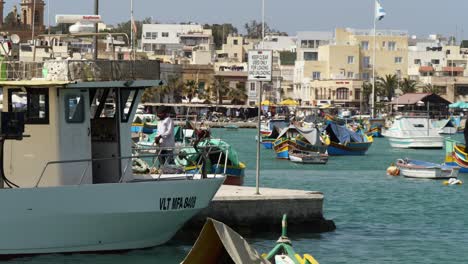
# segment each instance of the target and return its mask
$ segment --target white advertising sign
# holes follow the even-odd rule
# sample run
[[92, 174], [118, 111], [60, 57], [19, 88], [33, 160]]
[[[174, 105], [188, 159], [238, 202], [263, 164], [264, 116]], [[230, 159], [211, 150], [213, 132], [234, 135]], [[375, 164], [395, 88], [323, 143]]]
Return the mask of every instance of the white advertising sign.
[[248, 52], [248, 81], [271, 81], [272, 71], [272, 50], [253, 50]]

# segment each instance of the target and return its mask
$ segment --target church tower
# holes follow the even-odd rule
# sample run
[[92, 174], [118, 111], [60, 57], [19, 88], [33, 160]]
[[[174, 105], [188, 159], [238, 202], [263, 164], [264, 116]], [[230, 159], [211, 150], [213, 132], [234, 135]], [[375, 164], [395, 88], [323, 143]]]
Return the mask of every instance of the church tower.
[[[34, 20], [35, 27], [39, 31], [44, 29], [44, 10], [45, 4], [44, 0], [21, 0], [20, 7], [21, 5], [21, 13], [20, 15], [21, 19], [21, 23], [24, 24], [32, 26]], [[34, 1], [35, 3], [35, 9], [34, 6]]]

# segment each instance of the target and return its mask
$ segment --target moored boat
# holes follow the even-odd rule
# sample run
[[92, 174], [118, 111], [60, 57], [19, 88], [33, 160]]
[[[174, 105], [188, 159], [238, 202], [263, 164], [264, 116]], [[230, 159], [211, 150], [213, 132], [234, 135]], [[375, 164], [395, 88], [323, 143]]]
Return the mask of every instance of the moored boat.
[[400, 174], [406, 177], [410, 178], [433, 179], [443, 179], [456, 178], [458, 177], [459, 169], [457, 166], [450, 166], [442, 164], [437, 164], [430, 162], [422, 161], [418, 160], [404, 159], [397, 159], [396, 166], [400, 169]]
[[466, 146], [463, 144], [452, 139], [446, 137], [445, 142], [445, 148], [446, 152], [445, 163], [446, 164], [450, 166], [456, 166], [460, 167], [460, 172], [463, 173], [468, 173], [468, 154], [466, 150]]
[[343, 126], [339, 126], [338, 124], [332, 122], [327, 125], [328, 126], [324, 129], [327, 134], [329, 143], [327, 150], [329, 155], [333, 156], [346, 155], [365, 155], [368, 150], [373, 142], [373, 138], [362, 133], [352, 131]]
[[[17, 125], [25, 122], [23, 127], [30, 137], [10, 141], [4, 145], [4, 165], [0, 198], [4, 201], [13, 201], [0, 204], [0, 210], [7, 213], [0, 215], [0, 224], [6, 227], [0, 240], [0, 255], [119, 250], [153, 247], [165, 243], [195, 214], [206, 207], [224, 180], [224, 174], [135, 175], [130, 168], [133, 157], [130, 137], [132, 120], [144, 89], [159, 86], [162, 82], [151, 78], [159, 78], [159, 61], [93, 61], [51, 60], [40, 64], [21, 62], [25, 68], [45, 69], [36, 77], [32, 71], [17, 81], [18, 75], [6, 77], [0, 83], [3, 93], [8, 99], [4, 101], [2, 123], [8, 120]], [[13, 95], [27, 99], [28, 104], [20, 106], [11, 103]], [[104, 108], [104, 102], [112, 101], [111, 108]]]
[[374, 138], [379, 137], [383, 137], [382, 132], [382, 128], [384, 127], [385, 123], [385, 119], [380, 119], [374, 118], [376, 119], [370, 119], [368, 120], [369, 124], [368, 131], [367, 129], [366, 133], [368, 136], [372, 136]]
[[298, 150], [321, 153], [325, 153], [328, 147], [322, 142], [321, 135], [317, 128], [306, 129], [304, 128], [299, 128], [294, 125], [290, 125], [289, 127], [283, 129], [276, 140], [273, 144], [273, 147], [276, 153], [278, 159], [289, 159], [289, 150]]
[[391, 146], [395, 148], [442, 148], [444, 138], [439, 135], [439, 130], [433, 127], [429, 119], [422, 117], [400, 117], [395, 120], [390, 128], [383, 131], [383, 135], [388, 138]]
[[289, 150], [289, 158], [291, 162], [303, 164], [326, 164], [328, 161], [328, 154], [316, 152], [304, 151], [299, 150], [295, 150], [291, 149], [293, 150]]
[[302, 256], [296, 253], [296, 252], [292, 246], [292, 242], [287, 235], [287, 217], [285, 213], [282, 220], [282, 232], [280, 237], [277, 241], [275, 247], [267, 254], [262, 255], [266, 260], [272, 263], [282, 264], [280, 263], [288, 264], [319, 264], [317, 260], [313, 256], [309, 254], [305, 254]]

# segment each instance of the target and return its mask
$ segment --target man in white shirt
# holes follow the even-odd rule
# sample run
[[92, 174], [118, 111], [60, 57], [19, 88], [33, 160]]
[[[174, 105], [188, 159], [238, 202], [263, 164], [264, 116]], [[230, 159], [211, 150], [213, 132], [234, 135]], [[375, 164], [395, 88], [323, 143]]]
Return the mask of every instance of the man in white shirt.
[[171, 108], [164, 106], [159, 109], [157, 114], [160, 120], [158, 124], [157, 130], [157, 134], [155, 138], [155, 144], [161, 148], [159, 159], [160, 166], [167, 163], [172, 164], [173, 162], [173, 151], [175, 146], [174, 131], [174, 124], [172, 119], [170, 116]]

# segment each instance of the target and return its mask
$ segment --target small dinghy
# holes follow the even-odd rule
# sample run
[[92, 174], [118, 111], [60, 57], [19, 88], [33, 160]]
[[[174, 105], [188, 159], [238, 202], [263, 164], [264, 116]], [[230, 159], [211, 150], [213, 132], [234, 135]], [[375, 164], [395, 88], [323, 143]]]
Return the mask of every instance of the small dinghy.
[[412, 178], [437, 179], [442, 179], [457, 178], [459, 173], [460, 168], [455, 166], [451, 166], [438, 164], [424, 161], [407, 159], [398, 159], [396, 164], [400, 171], [401, 175]]
[[289, 158], [291, 162], [305, 164], [326, 164], [328, 161], [328, 154], [324, 154], [317, 152], [305, 151], [294, 149], [290, 150], [289, 151]]

